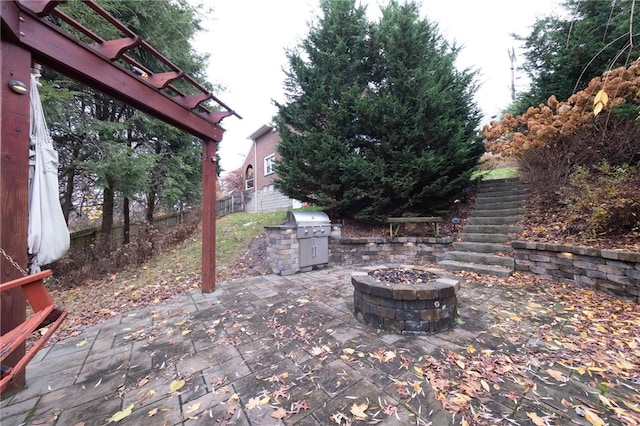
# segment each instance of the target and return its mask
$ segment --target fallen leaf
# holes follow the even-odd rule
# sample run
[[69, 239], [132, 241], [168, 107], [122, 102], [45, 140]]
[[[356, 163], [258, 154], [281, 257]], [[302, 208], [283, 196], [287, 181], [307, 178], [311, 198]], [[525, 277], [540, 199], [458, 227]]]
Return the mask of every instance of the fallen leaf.
[[569, 379], [565, 376], [559, 371], [551, 369], [547, 369], [546, 372], [549, 376], [560, 382], [565, 382]]
[[114, 422], [118, 422], [129, 416], [132, 412], [135, 405], [136, 404], [130, 404], [128, 407], [123, 410], [117, 412], [109, 419], [109, 423]]
[[392, 351], [386, 351], [384, 354], [384, 362], [389, 362], [395, 358], [396, 357], [396, 353]]
[[527, 412], [527, 417], [537, 426], [546, 426], [546, 425], [545, 421], [534, 412], [530, 413], [531, 412]]
[[600, 399], [603, 404], [604, 405], [608, 407], [612, 407], [612, 404], [610, 400], [606, 397], [600, 394], [598, 394], [599, 399]]
[[147, 414], [148, 417], [151, 417], [158, 413], [159, 409], [160, 408], [156, 408], [149, 410]]
[[308, 410], [311, 408], [310, 407], [306, 400], [298, 400], [292, 404], [292, 408], [290, 411], [294, 413], [298, 413], [302, 410]]
[[[255, 398], [250, 398], [247, 404], [247, 409], [252, 409], [265, 404], [268, 402], [269, 398], [270, 397], [266, 397], [262, 399], [258, 397], [253, 397]], [[266, 402], [262, 402], [265, 400], [266, 398]]]
[[196, 403], [187, 407], [186, 414], [190, 414], [195, 412], [199, 410], [200, 409], [201, 403], [199, 402], [197, 403]]
[[471, 354], [474, 354], [472, 353], [476, 352], [476, 350], [474, 346], [473, 345], [469, 345], [467, 348], [467, 352]]
[[414, 370], [415, 370], [419, 377], [424, 377], [424, 371], [418, 366], [414, 366]]
[[480, 382], [483, 388], [486, 392], [490, 393], [490, 387], [488, 383], [483, 379], [481, 379]]
[[631, 409], [636, 412], [640, 413], [640, 404], [634, 404], [625, 400], [623, 400], [623, 403], [629, 407]]
[[271, 417], [277, 419], [283, 419], [286, 417], [287, 413], [287, 411], [282, 407], [280, 407], [271, 413]]
[[620, 369], [627, 370], [632, 370], [634, 369], [634, 365], [631, 363], [625, 360], [619, 360], [617, 361], [616, 362], [616, 367], [617, 365]]
[[595, 426], [605, 426], [605, 422], [596, 414], [587, 408], [584, 408], [584, 415], [585, 419]]
[[368, 416], [365, 412], [368, 408], [368, 403], [364, 402], [362, 404], [358, 404], [354, 403], [351, 408], [350, 411], [355, 417], [361, 420], [365, 420]]
[[77, 345], [74, 346], [78, 347], [81, 347], [87, 344], [88, 344], [88, 340], [86, 339], [83, 340], [75, 344]]
[[171, 382], [170, 387], [169, 387], [171, 392], [173, 392], [177, 391], [182, 388], [185, 384], [185, 381], [183, 380], [175, 380]]

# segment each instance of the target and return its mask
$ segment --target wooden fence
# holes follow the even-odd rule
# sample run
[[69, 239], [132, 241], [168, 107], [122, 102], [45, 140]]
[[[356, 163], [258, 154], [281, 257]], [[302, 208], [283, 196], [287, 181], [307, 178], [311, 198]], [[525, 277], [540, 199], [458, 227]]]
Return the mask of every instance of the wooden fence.
[[[231, 213], [244, 211], [245, 206], [242, 194], [237, 194], [216, 200], [216, 217], [219, 218]], [[100, 233], [100, 227], [94, 227], [76, 231], [71, 233], [70, 238], [70, 247], [80, 249], [87, 248], [95, 243]], [[155, 218], [153, 224], [154, 228], [163, 231], [170, 229], [182, 223], [189, 211], [172, 214]], [[111, 242], [113, 250], [122, 246], [124, 239], [124, 228], [123, 224], [114, 224], [111, 231]], [[130, 239], [134, 239], [140, 229], [141, 223], [130, 223]]]

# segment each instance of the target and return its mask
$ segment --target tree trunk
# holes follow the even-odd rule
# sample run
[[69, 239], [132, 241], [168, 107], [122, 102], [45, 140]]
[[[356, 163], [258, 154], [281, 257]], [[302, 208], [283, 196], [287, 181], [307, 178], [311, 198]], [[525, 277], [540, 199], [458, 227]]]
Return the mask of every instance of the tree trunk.
[[114, 191], [113, 186], [110, 182], [103, 190], [103, 213], [100, 236], [99, 249], [101, 253], [106, 253], [110, 252], [111, 244], [111, 233], [113, 225], [114, 205]]
[[147, 204], [145, 212], [145, 218], [147, 223], [152, 224], [153, 222], [155, 210], [157, 190], [153, 186], [147, 193]]
[[128, 197], [124, 197], [123, 204], [123, 245], [129, 244], [130, 240], [130, 201]]
[[62, 208], [64, 217], [67, 224], [69, 223], [69, 219], [70, 213], [72, 207], [74, 184], [75, 170], [68, 173], [62, 202]]

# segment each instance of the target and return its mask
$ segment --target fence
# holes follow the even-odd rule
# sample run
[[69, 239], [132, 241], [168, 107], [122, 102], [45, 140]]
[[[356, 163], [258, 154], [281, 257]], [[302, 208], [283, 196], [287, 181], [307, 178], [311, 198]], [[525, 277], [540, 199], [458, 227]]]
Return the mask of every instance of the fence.
[[218, 199], [216, 202], [216, 216], [217, 218], [236, 212], [241, 212], [245, 211], [245, 207], [244, 198], [242, 194], [233, 194], [223, 198]]
[[[70, 244], [71, 248], [83, 249], [89, 247], [95, 243], [100, 233], [100, 227], [94, 227], [73, 232], [70, 236]], [[240, 193], [216, 200], [216, 217], [219, 218], [231, 213], [244, 211], [244, 206], [243, 197]], [[185, 217], [190, 211], [185, 211], [155, 218], [153, 224], [154, 228], [163, 231], [170, 229], [182, 223]], [[122, 247], [124, 239], [124, 228], [123, 224], [114, 224], [111, 231], [111, 244], [113, 249]], [[141, 223], [131, 223], [129, 231], [131, 240], [135, 237], [140, 229]]]

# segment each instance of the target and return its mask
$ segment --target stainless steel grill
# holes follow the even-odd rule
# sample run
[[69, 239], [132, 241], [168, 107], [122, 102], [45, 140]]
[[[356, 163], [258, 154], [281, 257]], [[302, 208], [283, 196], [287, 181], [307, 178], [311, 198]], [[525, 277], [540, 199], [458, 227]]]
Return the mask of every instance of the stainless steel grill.
[[296, 235], [299, 242], [299, 267], [301, 268], [328, 263], [329, 255], [329, 244], [328, 240], [331, 232], [331, 226], [329, 218], [326, 213], [318, 211], [288, 211], [284, 225], [293, 226], [296, 230]]

